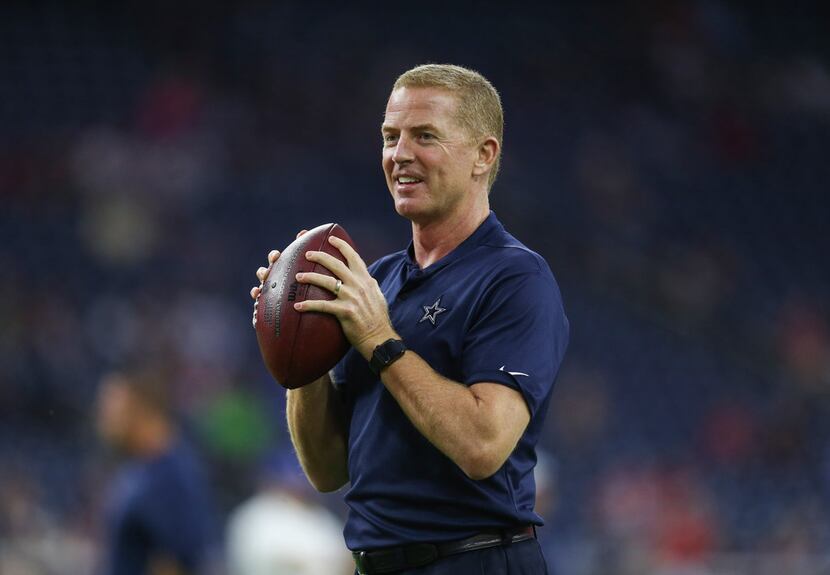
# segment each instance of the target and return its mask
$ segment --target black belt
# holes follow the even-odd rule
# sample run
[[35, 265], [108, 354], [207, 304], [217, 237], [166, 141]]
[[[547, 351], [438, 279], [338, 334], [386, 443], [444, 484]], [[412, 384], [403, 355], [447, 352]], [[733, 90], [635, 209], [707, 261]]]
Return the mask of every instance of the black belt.
[[358, 574], [363, 575], [377, 575], [393, 573], [426, 565], [446, 556], [471, 551], [515, 543], [535, 538], [535, 528], [531, 525], [513, 529], [481, 533], [462, 540], [445, 543], [420, 543], [371, 551], [352, 551]]

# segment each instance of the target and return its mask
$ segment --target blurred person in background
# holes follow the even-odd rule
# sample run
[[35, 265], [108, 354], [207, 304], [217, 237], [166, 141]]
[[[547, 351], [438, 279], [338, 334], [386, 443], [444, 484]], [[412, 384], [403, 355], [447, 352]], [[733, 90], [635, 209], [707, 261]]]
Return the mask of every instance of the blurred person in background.
[[315, 499], [313, 491], [300, 470], [293, 452], [287, 451], [275, 454], [266, 460], [261, 469], [261, 485], [257, 493], [234, 510], [228, 520], [226, 536], [226, 553], [230, 575], [344, 575], [352, 572], [353, 564], [350, 555], [342, 544], [342, 522], [336, 515]]
[[124, 458], [107, 496], [105, 511], [106, 536], [100, 573], [104, 575], [179, 575], [205, 573], [214, 563], [209, 559], [214, 532], [214, 518], [207, 479], [200, 460], [178, 431], [171, 403], [169, 384], [160, 373], [146, 370], [108, 373], [101, 381], [97, 404], [98, 432], [106, 444]]
[[[549, 451], [537, 447], [537, 463], [533, 470], [536, 492], [535, 511], [549, 521], [555, 514], [558, 496], [557, 475], [557, 462]], [[554, 568], [554, 560], [557, 540], [555, 534], [545, 528], [539, 528], [537, 532], [537, 537], [545, 556], [548, 567], [549, 573], [558, 573]]]
[[[335, 314], [353, 347], [330, 375], [287, 394], [288, 425], [299, 458], [311, 483], [320, 491], [332, 491], [352, 482], [345, 499], [351, 510], [343, 533], [360, 574], [389, 573], [450, 574], [478, 572], [539, 575], [548, 572], [534, 529], [544, 521], [534, 510], [536, 447], [568, 339], [568, 325], [557, 284], [546, 262], [508, 233], [490, 209], [489, 193], [498, 169], [503, 131], [503, 111], [497, 90], [479, 73], [453, 65], [424, 65], [400, 75], [389, 97], [382, 127], [382, 166], [397, 213], [411, 222], [413, 238], [409, 248], [380, 259], [369, 267], [348, 244], [335, 238], [330, 242], [344, 254], [347, 265], [324, 252], [308, 252], [305, 257], [327, 267], [336, 277], [312, 273], [299, 274], [297, 279], [334, 292], [335, 300], [295, 303], [296, 310]], [[268, 270], [261, 267], [256, 274], [262, 282]], [[261, 288], [255, 286], [250, 293], [256, 300]]]

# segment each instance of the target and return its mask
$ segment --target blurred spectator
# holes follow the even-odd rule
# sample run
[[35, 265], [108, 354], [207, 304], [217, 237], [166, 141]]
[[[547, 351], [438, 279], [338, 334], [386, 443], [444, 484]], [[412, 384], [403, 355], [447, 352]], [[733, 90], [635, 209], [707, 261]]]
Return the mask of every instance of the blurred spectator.
[[736, 467], [747, 462], [751, 455], [758, 451], [757, 427], [758, 423], [754, 414], [749, 407], [737, 402], [731, 402], [724, 400], [710, 410], [703, 418], [700, 425], [701, 433], [701, 441], [704, 455], [721, 465]]
[[93, 548], [81, 533], [76, 533], [60, 523], [47, 507], [32, 476], [24, 471], [4, 467], [0, 477], [0, 572], [4, 575], [58, 575], [68, 572], [85, 573], [91, 570], [93, 562]]
[[537, 536], [549, 568], [552, 572], [556, 561], [559, 557], [559, 552], [556, 546], [557, 540], [555, 532], [551, 528], [551, 520], [556, 511], [558, 494], [557, 483], [557, 463], [551, 454], [544, 449], [538, 448], [537, 453], [537, 463], [534, 469], [534, 478], [536, 486], [536, 498], [533, 510], [546, 521], [546, 525], [536, 529]]
[[288, 451], [278, 453], [267, 460], [261, 472], [261, 484], [257, 493], [234, 510], [230, 516], [227, 529], [227, 553], [230, 575], [345, 575], [353, 573], [354, 565], [350, 554], [343, 544], [342, 529], [344, 523], [330, 511], [316, 501], [308, 483], [299, 467], [294, 454]]
[[815, 306], [806, 301], [794, 300], [787, 303], [780, 312], [778, 328], [778, 342], [779, 352], [786, 366], [794, 377], [795, 382], [807, 392], [818, 394], [830, 394], [830, 329], [826, 320]]
[[[588, 370], [571, 362], [571, 366], [561, 375], [558, 384], [557, 401], [552, 404], [553, 422], [563, 449], [589, 454], [601, 441], [607, 428], [610, 409], [605, 373], [598, 369]], [[541, 477], [545, 477], [544, 471]]]
[[98, 402], [98, 429], [102, 439], [126, 459], [112, 485], [106, 508], [106, 541], [102, 572], [107, 575], [169, 575], [205, 573], [212, 563], [210, 546], [215, 535], [213, 511], [205, 475], [195, 454], [178, 433], [170, 402], [169, 384], [158, 372], [135, 372], [109, 373], [102, 379]]
[[610, 468], [600, 480], [597, 512], [598, 526], [607, 538], [612, 550], [613, 564], [623, 573], [641, 573], [672, 568], [704, 566], [718, 544], [718, 527], [711, 497], [695, 474], [686, 469], [656, 469], [639, 463]]

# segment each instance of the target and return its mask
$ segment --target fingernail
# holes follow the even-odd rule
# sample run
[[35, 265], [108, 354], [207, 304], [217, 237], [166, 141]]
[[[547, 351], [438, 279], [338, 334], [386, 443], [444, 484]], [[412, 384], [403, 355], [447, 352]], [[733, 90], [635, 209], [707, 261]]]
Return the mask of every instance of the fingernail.
[[295, 310], [301, 311], [302, 309], [302, 302], [296, 302], [294, 305]]
[[298, 272], [296, 275], [296, 279], [301, 280], [303, 276], [303, 274], [302, 272]]

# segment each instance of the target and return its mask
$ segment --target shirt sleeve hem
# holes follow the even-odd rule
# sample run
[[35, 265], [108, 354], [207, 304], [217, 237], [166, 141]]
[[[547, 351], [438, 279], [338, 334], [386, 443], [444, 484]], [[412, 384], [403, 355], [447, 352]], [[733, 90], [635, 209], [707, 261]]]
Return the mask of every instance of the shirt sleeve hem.
[[488, 382], [489, 383], [497, 383], [518, 391], [521, 393], [530, 412], [532, 417], [534, 413], [533, 404], [530, 400], [525, 391], [519, 383], [516, 377], [505, 371], [495, 370], [482, 371], [473, 374], [465, 379], [465, 384], [468, 386], [478, 383]]

